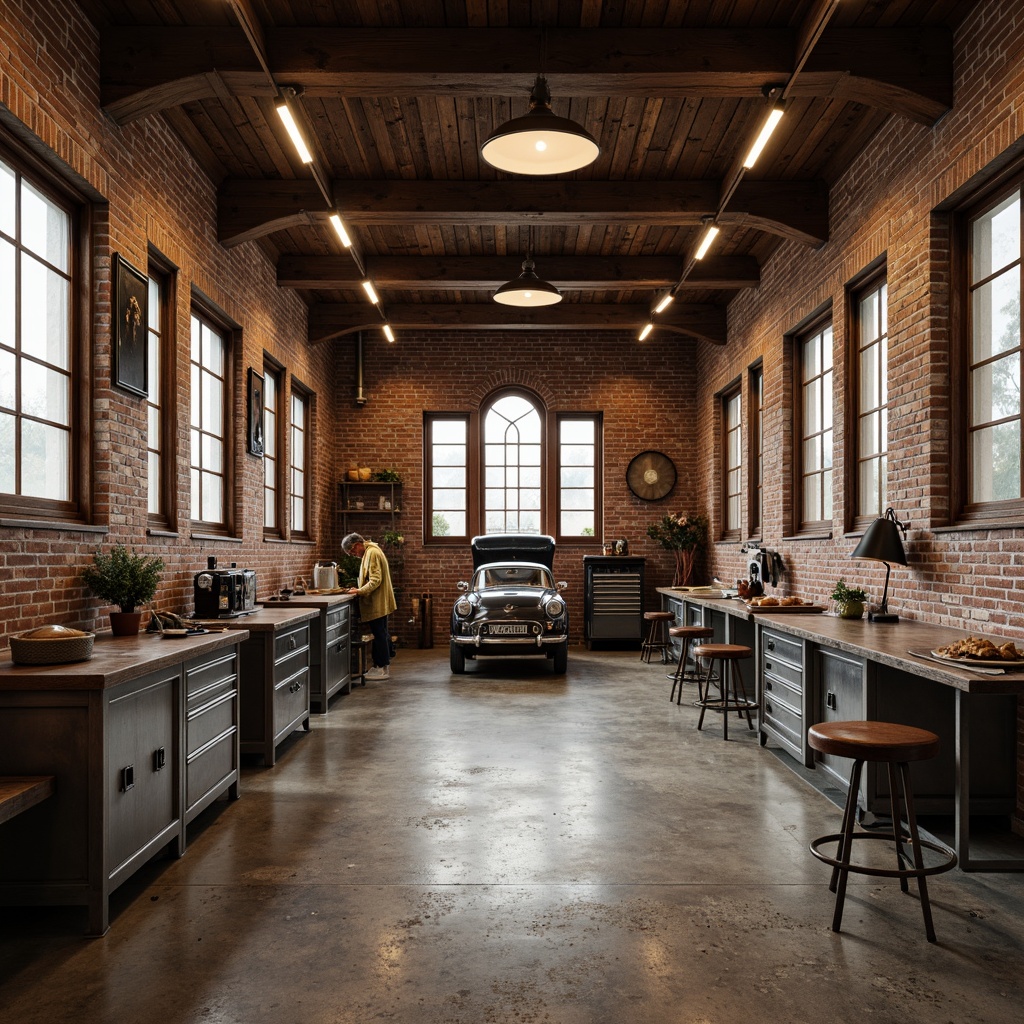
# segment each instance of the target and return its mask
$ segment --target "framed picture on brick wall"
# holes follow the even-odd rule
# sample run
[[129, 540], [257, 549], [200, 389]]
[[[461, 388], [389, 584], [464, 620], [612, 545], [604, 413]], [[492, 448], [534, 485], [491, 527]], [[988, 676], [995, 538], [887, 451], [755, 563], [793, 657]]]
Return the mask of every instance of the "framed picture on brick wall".
[[147, 307], [148, 285], [147, 278], [119, 255], [115, 253], [113, 292], [115, 299], [113, 380], [118, 387], [140, 396], [148, 396], [148, 368]]
[[248, 416], [247, 449], [249, 453], [262, 458], [264, 454], [264, 377], [254, 369], [250, 367], [248, 371], [248, 393], [247, 410]]

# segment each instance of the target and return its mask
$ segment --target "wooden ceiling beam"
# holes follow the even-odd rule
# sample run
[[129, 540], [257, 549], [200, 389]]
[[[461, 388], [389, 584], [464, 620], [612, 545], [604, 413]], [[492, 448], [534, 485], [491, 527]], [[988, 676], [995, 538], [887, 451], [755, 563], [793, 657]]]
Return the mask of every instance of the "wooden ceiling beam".
[[[520, 274], [522, 260], [515, 257], [404, 257], [369, 257], [366, 261], [366, 273], [380, 289], [413, 291], [453, 289], [468, 290], [491, 290]], [[541, 269], [544, 279], [565, 290], [637, 289], [663, 289], [675, 284], [679, 276], [681, 260], [673, 257], [577, 257], [543, 256]], [[285, 256], [280, 258], [277, 268], [277, 282], [279, 286], [312, 290], [332, 289], [357, 291], [364, 279], [348, 256]], [[757, 286], [761, 278], [755, 258], [747, 256], [709, 256], [698, 265], [684, 284], [688, 288], [735, 290]]]
[[[334, 181], [334, 200], [349, 227], [447, 225], [574, 225], [585, 224], [612, 225], [699, 226], [703, 218], [716, 212], [721, 186], [719, 182], [515, 180], [487, 181]], [[229, 247], [315, 219], [325, 219], [329, 211], [314, 182], [230, 178], [221, 185], [218, 207], [219, 242]], [[731, 209], [720, 219], [720, 224], [750, 227], [810, 245], [819, 245], [828, 239], [828, 193], [824, 181], [760, 181], [743, 183], [733, 197]]]
[[[387, 306], [388, 321], [394, 330], [485, 330], [516, 331], [582, 329], [591, 330], [612, 330], [636, 333], [651, 316], [647, 305], [561, 303], [543, 308], [521, 309], [490, 302], [461, 304], [391, 304]], [[380, 331], [381, 321], [375, 309], [364, 303], [320, 303], [309, 307], [309, 342], [319, 343], [360, 331]], [[676, 303], [658, 317], [657, 329], [688, 335], [719, 345], [726, 343], [726, 312], [721, 305]]]
[[[301, 87], [311, 97], [521, 96], [524, 106], [543, 51], [547, 54], [544, 71], [555, 99], [577, 96], [760, 97], [765, 84], [786, 80], [793, 70], [799, 33], [786, 29], [548, 29], [543, 47], [538, 30], [514, 29], [333, 28], [317, 27], [277, 27], [265, 31], [269, 68], [277, 82]], [[120, 124], [172, 106], [215, 97], [220, 85], [237, 95], [270, 96], [274, 93], [242, 29], [232, 27], [110, 26], [101, 33], [101, 102], [107, 113]], [[944, 27], [827, 29], [791, 95], [843, 99], [877, 107], [931, 125], [952, 106], [952, 33]]]

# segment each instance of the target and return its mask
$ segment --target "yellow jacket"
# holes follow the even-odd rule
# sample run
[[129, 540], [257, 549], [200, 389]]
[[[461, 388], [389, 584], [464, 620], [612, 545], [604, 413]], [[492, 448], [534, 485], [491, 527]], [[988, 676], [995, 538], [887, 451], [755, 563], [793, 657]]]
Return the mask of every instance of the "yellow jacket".
[[381, 548], [373, 541], [365, 540], [358, 578], [358, 592], [360, 616], [364, 622], [386, 616], [397, 609], [387, 558]]

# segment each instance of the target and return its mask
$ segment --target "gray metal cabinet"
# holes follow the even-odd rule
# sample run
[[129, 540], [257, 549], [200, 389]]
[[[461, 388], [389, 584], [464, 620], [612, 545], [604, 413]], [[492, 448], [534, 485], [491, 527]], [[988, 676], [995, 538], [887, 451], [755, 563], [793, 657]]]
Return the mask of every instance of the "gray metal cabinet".
[[762, 746], [771, 736], [802, 764], [809, 764], [804, 721], [805, 698], [805, 645], [800, 639], [764, 627], [759, 632], [758, 665], [760, 680], [760, 737]]
[[239, 710], [238, 653], [235, 646], [213, 654], [192, 659], [185, 664], [186, 726], [185, 776], [186, 780], [186, 825], [219, 796], [226, 792], [232, 800], [239, 797]]
[[[864, 720], [870, 717], [867, 712], [867, 664], [865, 659], [827, 648], [817, 648], [816, 653], [816, 662], [819, 699], [819, 705], [814, 720], [822, 722]], [[847, 789], [852, 762], [848, 759], [815, 752], [815, 761], [822, 770], [833, 777], [840, 789]]]
[[[291, 607], [313, 608], [317, 610], [317, 616], [309, 621], [310, 628], [309, 657], [310, 700], [311, 708], [321, 714], [327, 714], [330, 698], [339, 692], [350, 692], [352, 683], [351, 668], [351, 644], [352, 598], [341, 595], [322, 595], [308, 594], [290, 598], [286, 604]], [[274, 606], [279, 609], [284, 607], [283, 603]]]
[[643, 616], [645, 559], [628, 556], [584, 556], [584, 637], [588, 647], [596, 643], [641, 643], [644, 635], [644, 623]]

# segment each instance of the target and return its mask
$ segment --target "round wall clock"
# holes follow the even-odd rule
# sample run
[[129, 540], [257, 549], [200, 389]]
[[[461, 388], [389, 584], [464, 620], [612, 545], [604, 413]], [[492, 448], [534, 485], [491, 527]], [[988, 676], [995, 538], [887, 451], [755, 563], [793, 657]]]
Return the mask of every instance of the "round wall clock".
[[674, 462], [660, 451], [645, 451], [634, 457], [627, 468], [626, 478], [627, 484], [634, 495], [643, 500], [652, 501], [663, 498], [671, 492], [675, 484], [677, 476]]

